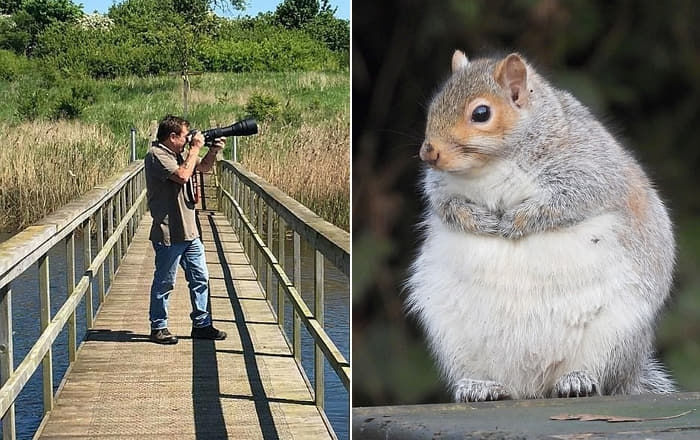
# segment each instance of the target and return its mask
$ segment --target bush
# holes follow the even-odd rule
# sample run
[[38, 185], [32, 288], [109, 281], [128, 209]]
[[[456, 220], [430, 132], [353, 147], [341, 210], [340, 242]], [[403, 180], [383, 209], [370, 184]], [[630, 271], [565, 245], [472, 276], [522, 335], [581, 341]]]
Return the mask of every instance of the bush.
[[36, 81], [22, 81], [17, 90], [17, 103], [15, 112], [15, 116], [20, 120], [36, 120], [45, 115], [51, 105], [49, 93]]
[[202, 44], [197, 56], [208, 71], [225, 71], [240, 72], [263, 71], [296, 71], [307, 70], [330, 71], [339, 69], [338, 57], [322, 43], [315, 40], [304, 31], [296, 30], [289, 30], [271, 25], [261, 25], [257, 24], [248, 29], [239, 24], [232, 23], [221, 30], [221, 38]]
[[250, 115], [254, 117], [259, 121], [268, 121], [277, 119], [281, 111], [280, 103], [275, 97], [264, 94], [253, 94], [249, 99], [245, 107], [245, 111]]
[[28, 60], [23, 56], [19, 56], [12, 52], [7, 50], [0, 50], [0, 80], [11, 81], [17, 79], [22, 74], [27, 72], [31, 69], [29, 60]]
[[57, 119], [74, 119], [82, 115], [84, 109], [95, 102], [97, 94], [97, 87], [93, 80], [87, 79], [74, 81], [68, 89], [59, 96], [53, 115]]

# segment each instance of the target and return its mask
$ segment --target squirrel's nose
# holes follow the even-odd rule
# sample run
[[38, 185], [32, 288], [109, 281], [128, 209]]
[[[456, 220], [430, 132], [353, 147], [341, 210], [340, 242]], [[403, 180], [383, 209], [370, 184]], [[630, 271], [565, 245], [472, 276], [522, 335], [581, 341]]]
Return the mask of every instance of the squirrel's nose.
[[433, 147], [433, 145], [429, 142], [425, 142], [421, 147], [419, 155], [420, 155], [421, 160], [433, 166], [436, 165], [439, 158], [439, 151]]

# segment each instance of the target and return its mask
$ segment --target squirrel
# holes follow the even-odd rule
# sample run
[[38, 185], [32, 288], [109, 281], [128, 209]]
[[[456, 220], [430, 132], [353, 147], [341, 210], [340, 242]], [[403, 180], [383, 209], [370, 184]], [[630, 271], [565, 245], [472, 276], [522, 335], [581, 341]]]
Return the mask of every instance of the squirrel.
[[509, 399], [674, 392], [675, 385], [654, 354], [653, 342], [656, 320], [670, 292], [675, 256], [675, 245], [670, 218], [654, 187], [638, 163], [576, 97], [549, 84], [520, 54], [470, 60], [462, 51], [453, 52], [452, 74], [430, 102], [420, 157], [426, 164], [422, 188], [428, 210], [420, 226], [425, 237], [406, 281], [408, 312], [415, 313], [424, 329], [429, 346], [457, 402]]

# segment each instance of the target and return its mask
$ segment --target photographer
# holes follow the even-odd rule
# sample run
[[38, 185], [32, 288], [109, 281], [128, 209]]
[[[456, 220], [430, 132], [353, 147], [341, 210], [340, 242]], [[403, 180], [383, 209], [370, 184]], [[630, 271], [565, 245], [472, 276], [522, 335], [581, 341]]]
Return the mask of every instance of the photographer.
[[[145, 158], [148, 204], [153, 220], [149, 238], [155, 250], [155, 271], [150, 293], [150, 303], [151, 341], [162, 344], [177, 344], [177, 337], [169, 332], [167, 325], [167, 310], [170, 293], [174, 289], [177, 265], [183, 268], [188, 284], [191, 300], [192, 338], [222, 340], [227, 334], [213, 327], [208, 307], [208, 272], [205, 259], [204, 247], [200, 239], [195, 219], [196, 188], [191, 179], [196, 170], [206, 172], [212, 168], [217, 154], [225, 145], [225, 137], [215, 139], [207, 154], [200, 161], [199, 152], [204, 143], [204, 136], [199, 132], [189, 136], [189, 122], [176, 116], [166, 116], [159, 124], [157, 138]], [[186, 152], [185, 145], [189, 142], [191, 147]]]

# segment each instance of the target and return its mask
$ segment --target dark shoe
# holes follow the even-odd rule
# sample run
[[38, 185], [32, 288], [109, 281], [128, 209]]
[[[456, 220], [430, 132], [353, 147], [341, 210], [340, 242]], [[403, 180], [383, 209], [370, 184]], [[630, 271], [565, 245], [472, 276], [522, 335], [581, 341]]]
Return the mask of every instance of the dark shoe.
[[156, 343], [163, 344], [176, 344], [178, 341], [177, 337], [169, 332], [170, 331], [166, 328], [163, 329], [151, 330], [150, 340]]
[[198, 327], [193, 327], [191, 333], [191, 337], [194, 339], [222, 340], [226, 338], [226, 333], [217, 329], [210, 325], [211, 326], [196, 328]]

